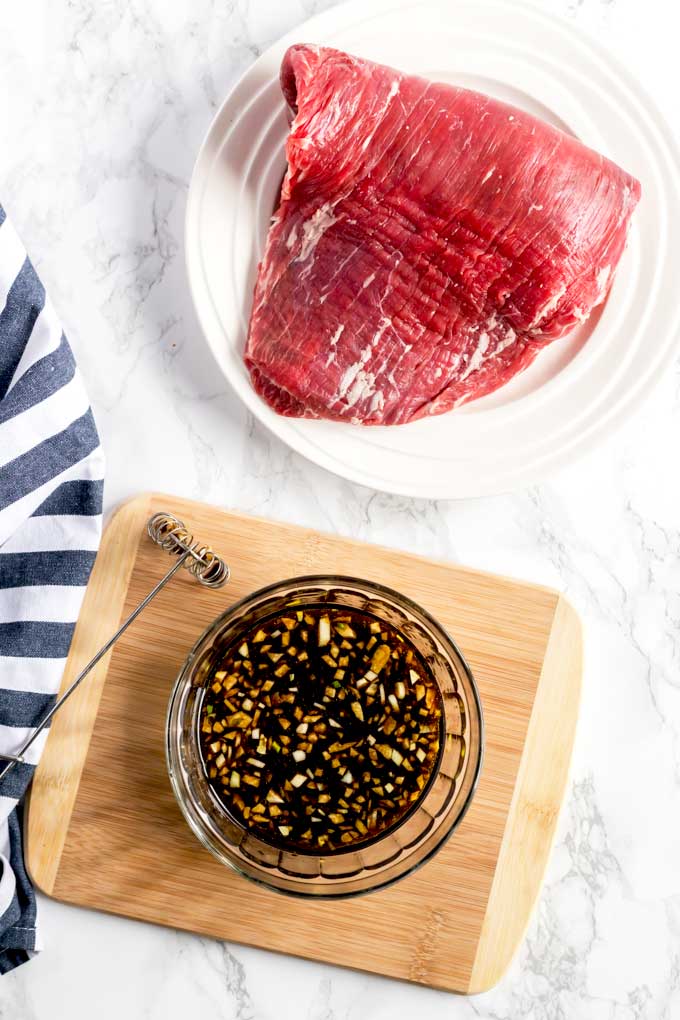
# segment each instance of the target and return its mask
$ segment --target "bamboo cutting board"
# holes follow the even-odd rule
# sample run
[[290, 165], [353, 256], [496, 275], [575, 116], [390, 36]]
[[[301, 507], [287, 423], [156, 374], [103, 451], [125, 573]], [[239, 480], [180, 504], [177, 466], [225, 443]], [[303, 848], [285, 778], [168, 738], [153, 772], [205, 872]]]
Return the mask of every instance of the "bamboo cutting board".
[[[168, 558], [144, 536], [150, 513], [167, 509], [183, 519], [191, 531], [228, 558], [233, 580], [222, 592], [205, 590], [183, 572], [157, 597], [55, 719], [33, 786], [28, 822], [27, 861], [34, 880], [43, 891], [63, 901], [450, 990], [475, 993], [489, 988], [502, 976], [522, 938], [542, 880], [564, 793], [577, 716], [581, 670], [581, 628], [572, 608], [552, 590], [345, 539], [224, 511], [173, 497], [144, 495], [123, 506], [108, 526], [90, 582], [65, 673], [64, 687], [169, 567]], [[463, 649], [479, 686], [486, 726], [484, 767], [472, 805], [450, 841], [420, 870], [389, 888], [351, 900], [318, 901], [290, 898], [255, 885], [217, 862], [193, 837], [173, 799], [164, 760], [164, 726], [168, 696], [183, 660], [200, 632], [233, 601], [264, 585], [289, 576], [324, 572], [352, 574], [392, 586], [419, 602], [439, 619]]]

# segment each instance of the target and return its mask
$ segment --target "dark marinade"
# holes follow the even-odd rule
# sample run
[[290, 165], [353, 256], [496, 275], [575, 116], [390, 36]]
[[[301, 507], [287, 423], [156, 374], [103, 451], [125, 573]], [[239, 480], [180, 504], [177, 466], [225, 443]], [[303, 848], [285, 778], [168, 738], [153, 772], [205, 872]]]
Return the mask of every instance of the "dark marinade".
[[353, 848], [393, 828], [413, 808], [427, 788], [439, 758], [442, 724], [442, 704], [440, 692], [416, 649], [398, 630], [368, 614], [331, 606], [295, 609], [255, 625], [222, 653], [206, 681], [199, 723], [201, 748], [206, 777], [217, 798], [239, 822], [271, 845], [297, 852], [324, 853]]

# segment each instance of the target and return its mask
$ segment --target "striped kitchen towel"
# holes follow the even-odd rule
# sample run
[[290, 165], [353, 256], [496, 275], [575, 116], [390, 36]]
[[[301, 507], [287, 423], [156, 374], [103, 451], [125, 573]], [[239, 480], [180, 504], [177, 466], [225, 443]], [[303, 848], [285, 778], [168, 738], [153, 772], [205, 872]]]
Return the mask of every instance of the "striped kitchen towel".
[[[0, 752], [13, 754], [54, 701], [99, 540], [101, 528], [103, 457], [92, 413], [66, 337], [20, 241], [0, 205]], [[0, 782], [0, 974], [26, 961], [39, 947], [36, 899], [22, 859], [22, 800], [47, 737], [45, 732], [29, 750], [27, 764], [19, 764]]]

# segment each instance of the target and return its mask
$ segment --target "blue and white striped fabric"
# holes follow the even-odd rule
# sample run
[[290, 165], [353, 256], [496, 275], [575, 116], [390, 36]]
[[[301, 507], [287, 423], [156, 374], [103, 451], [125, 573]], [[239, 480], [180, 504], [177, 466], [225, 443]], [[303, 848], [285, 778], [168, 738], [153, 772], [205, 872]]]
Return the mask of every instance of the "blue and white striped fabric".
[[[87, 582], [98, 547], [101, 528], [103, 457], [92, 413], [66, 337], [18, 238], [0, 205], [0, 752], [13, 754], [55, 699]], [[21, 802], [45, 743], [46, 733], [30, 748], [27, 763], [18, 765], [0, 784], [0, 973], [7, 972], [28, 959], [39, 947], [36, 899], [23, 864]]]

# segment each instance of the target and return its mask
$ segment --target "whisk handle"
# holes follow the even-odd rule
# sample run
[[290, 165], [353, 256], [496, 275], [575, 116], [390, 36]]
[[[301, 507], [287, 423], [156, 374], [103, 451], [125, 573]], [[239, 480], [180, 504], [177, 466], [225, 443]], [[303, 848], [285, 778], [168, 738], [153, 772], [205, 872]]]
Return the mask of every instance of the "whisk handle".
[[172, 567], [122, 624], [119, 628], [83, 669], [50, 709], [16, 754], [0, 754], [0, 759], [8, 762], [0, 772], [0, 782], [16, 765], [25, 761], [25, 754], [56, 713], [98, 663], [156, 595], [182, 567], [186, 567], [203, 586], [214, 589], [222, 587], [229, 580], [229, 566], [210, 547], [194, 540], [183, 522], [170, 513], [156, 513], [148, 523], [147, 530], [150, 538], [167, 552], [178, 557]]
[[0, 772], [0, 782], [17, 764], [25, 762], [25, 754], [56, 713], [74, 692], [91, 671], [108, 652], [119, 638], [159, 592], [185, 564], [186, 560], [192, 555], [188, 550], [182, 554], [165, 575], [126, 619], [112, 636], [98, 651], [77, 676], [67, 689], [49, 710], [15, 755], [5, 755], [0, 752], [0, 759], [6, 759], [7, 763]]

